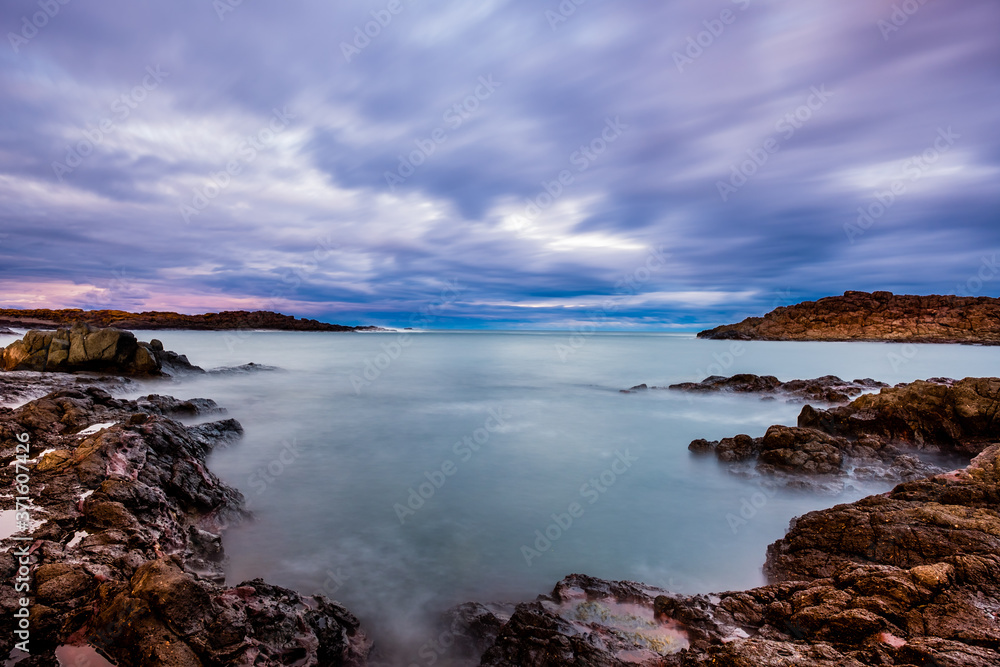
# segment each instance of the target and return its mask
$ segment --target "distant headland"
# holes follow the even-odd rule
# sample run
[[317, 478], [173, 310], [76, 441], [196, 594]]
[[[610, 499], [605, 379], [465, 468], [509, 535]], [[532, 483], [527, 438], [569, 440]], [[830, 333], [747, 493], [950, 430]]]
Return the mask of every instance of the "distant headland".
[[1000, 345], [1000, 299], [988, 297], [929, 296], [897, 295], [884, 291], [872, 293], [849, 291], [842, 295], [775, 309], [763, 317], [751, 317], [737, 324], [725, 325], [699, 333], [698, 338], [715, 339], [787, 341], [876, 341], [922, 343], [950, 343]]
[[356, 327], [325, 323], [312, 319], [303, 319], [268, 311], [229, 311], [191, 315], [160, 311], [150, 311], [135, 313], [120, 310], [44, 309], [21, 310], [17, 309], [0, 309], [0, 325], [34, 329], [55, 328], [81, 322], [98, 327], [110, 327], [129, 330], [160, 330], [169, 329], [192, 330], [228, 330], [257, 329], [291, 331], [322, 331], [341, 332], [378, 330], [378, 327], [364, 326]]

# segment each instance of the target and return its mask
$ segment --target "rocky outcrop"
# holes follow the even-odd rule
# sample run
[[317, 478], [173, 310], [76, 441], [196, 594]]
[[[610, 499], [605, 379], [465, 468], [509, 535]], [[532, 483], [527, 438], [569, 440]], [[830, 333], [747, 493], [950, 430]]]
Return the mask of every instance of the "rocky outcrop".
[[806, 341], [886, 341], [920, 343], [953, 343], [1000, 344], [1000, 299], [985, 297], [929, 296], [895, 295], [889, 292], [870, 293], [850, 291], [843, 295], [778, 308], [762, 317], [751, 317], [737, 324], [725, 325], [699, 333], [697, 337], [712, 339]]
[[978, 454], [989, 444], [1000, 439], [1000, 378], [968, 378], [958, 381], [937, 378], [882, 389], [878, 394], [863, 395], [847, 406], [819, 410], [806, 405], [798, 417], [798, 426], [819, 429], [832, 435], [846, 437], [857, 443], [875, 448], [899, 446], [933, 452], [955, 453], [965, 456]]
[[[241, 494], [223, 483], [204, 466], [212, 447], [240, 438], [241, 426], [230, 419], [187, 427], [170, 416], [199, 416], [222, 411], [214, 402], [203, 399], [183, 401], [152, 394], [136, 401], [117, 400], [100, 388], [63, 389], [14, 410], [0, 408], [0, 488], [13, 488], [16, 469], [15, 434], [28, 433], [31, 452], [20, 462], [30, 478], [28, 493], [34, 504], [16, 536], [31, 536], [29, 541], [0, 540], [0, 611], [11, 619], [23, 594], [14, 591], [15, 570], [27, 559], [31, 569], [31, 664], [56, 664], [53, 653], [60, 644], [92, 645], [121, 667], [164, 665], [191, 667], [233, 665], [364, 665], [371, 646], [356, 618], [338, 604], [321, 597], [306, 596], [256, 580], [233, 586], [224, 585], [222, 535], [226, 527], [246, 517]], [[8, 632], [0, 634], [0, 654], [7, 656], [16, 639]], [[0, 510], [13, 511], [15, 499], [0, 496]]]
[[19, 335], [14, 331], [6, 327], [0, 327], [0, 335]]
[[203, 372], [203, 370], [190, 364], [186, 357], [164, 349], [162, 343], [155, 339], [148, 343], [138, 341], [131, 332], [114, 329], [95, 329], [84, 323], [76, 323], [69, 329], [60, 329], [54, 332], [30, 331], [21, 339], [0, 350], [0, 368], [5, 371], [73, 372], [80, 371], [103, 372], [121, 375], [150, 376], [183, 372]]
[[938, 378], [932, 381], [921, 381], [883, 389], [879, 393], [860, 396], [848, 405], [819, 410], [807, 405], [802, 408], [796, 427], [773, 425], [761, 439], [743, 434], [717, 441], [695, 440], [688, 447], [698, 454], [713, 453], [723, 462], [736, 463], [756, 460], [756, 471], [801, 483], [801, 475], [840, 475], [848, 472], [861, 479], [911, 480], [942, 471], [939, 467], [920, 458], [924, 453], [969, 458], [1000, 439], [1000, 378], [970, 378], [959, 381]]
[[686, 597], [632, 582], [610, 582], [573, 574], [534, 602], [518, 605], [509, 620], [479, 636], [496, 636], [480, 662], [491, 667], [513, 667], [522, 665], [600, 667], [793, 667], [889, 666], [910, 667], [996, 667], [1000, 660], [1000, 446], [992, 444], [965, 469], [900, 485], [888, 494], [808, 514], [794, 521], [787, 536], [769, 547], [765, 569], [769, 585], [745, 591]]
[[300, 331], [328, 331], [337, 332], [378, 330], [378, 327], [352, 327], [325, 323], [312, 319], [302, 319], [268, 311], [227, 311], [197, 315], [188, 315], [170, 312], [152, 311], [137, 313], [115, 310], [95, 310], [67, 309], [61, 310], [39, 309], [28, 310], [0, 309], [0, 324], [33, 328], [58, 327], [81, 322], [97, 327], [136, 330], [180, 329], [191, 330], [241, 330], [254, 329]]
[[668, 389], [698, 393], [726, 392], [759, 394], [767, 398], [784, 397], [790, 400], [836, 404], [845, 403], [865, 392], [889, 386], [869, 378], [846, 381], [836, 376], [829, 375], [809, 380], [792, 380], [784, 383], [774, 376], [761, 376], [753, 374], [738, 374], [730, 377], [711, 376], [698, 383], [689, 382], [669, 385]]

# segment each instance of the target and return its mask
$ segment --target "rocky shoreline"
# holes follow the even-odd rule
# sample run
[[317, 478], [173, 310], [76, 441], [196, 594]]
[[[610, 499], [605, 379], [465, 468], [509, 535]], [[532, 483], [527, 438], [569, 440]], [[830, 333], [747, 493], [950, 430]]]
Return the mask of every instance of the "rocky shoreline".
[[919, 343], [947, 343], [1000, 345], [1000, 299], [987, 297], [928, 296], [896, 295], [889, 292], [865, 292], [849, 291], [842, 296], [830, 297], [775, 309], [762, 317], [751, 317], [739, 323], [720, 326], [697, 334], [699, 338], [727, 340], [815, 341], [865, 341]]
[[[817, 473], [807, 463], [818, 460], [814, 444], [825, 436], [872, 454], [901, 452], [905, 449], [949, 451], [973, 460], [964, 468], [904, 482], [889, 493], [807, 514], [792, 521], [788, 534], [769, 547], [764, 569], [769, 585], [745, 591], [686, 597], [635, 582], [605, 581], [582, 575], [569, 576], [535, 601], [506, 608], [466, 605], [451, 612], [460, 622], [462, 647], [483, 647], [482, 666], [692, 667], [860, 667], [864, 665], [920, 667], [994, 667], [1000, 664], [1000, 471], [1000, 378], [971, 378], [957, 382], [918, 382], [860, 397], [846, 407], [818, 411], [807, 405], [799, 422], [809, 424], [771, 435], [789, 451], [807, 455], [791, 468], [799, 475]], [[752, 454], [767, 462], [766, 446]]]
[[[775, 425], [761, 438], [740, 435], [714, 442], [694, 441], [689, 448], [773, 481], [806, 486], [866, 474], [902, 482], [889, 493], [795, 518], [786, 536], [769, 547], [764, 568], [769, 585], [746, 591], [686, 596], [642, 584], [571, 575], [533, 602], [518, 604], [469, 603], [448, 611], [441, 622], [450, 647], [439, 655], [441, 665], [647, 667], [892, 665], [951, 667], [1000, 666], [1000, 378], [934, 379], [886, 388], [869, 379], [850, 382], [831, 377], [784, 383], [770, 376], [744, 375], [673, 386], [674, 391], [731, 391], [825, 402], [826, 408], [803, 407], [796, 426]], [[28, 475], [25, 491], [34, 503], [26, 515], [17, 515], [17, 499], [0, 491], [0, 518], [30, 521], [0, 534], [0, 607], [7, 619], [20, 612], [23, 594], [13, 588], [24, 558], [30, 569], [30, 655], [17, 662], [21, 667], [56, 666], [55, 650], [68, 645], [93, 647], [120, 667], [152, 665], [375, 665], [373, 645], [355, 617], [339, 603], [270, 585], [259, 579], [227, 586], [223, 574], [225, 529], [248, 516], [241, 493], [221, 483], [204, 465], [216, 446], [237, 446], [243, 428], [210, 399], [181, 401], [154, 393], [133, 401], [114, 398], [110, 392], [134, 390], [134, 379], [89, 373], [46, 372], [58, 334], [32, 338], [15, 351], [44, 370], [0, 372], [0, 387], [9, 401], [47, 394], [15, 408], [0, 408], [0, 489], [17, 489], [19, 473]], [[105, 370], [131, 371], [136, 350], [155, 348], [116, 332], [129, 354], [98, 358]], [[0, 634], [0, 650], [9, 655], [19, 638]], [[935, 467], [930, 458], [962, 460], [956, 469]], [[77, 328], [86, 351], [88, 336], [109, 334]], [[23, 456], [18, 451], [18, 435], [31, 444]]]
[[137, 313], [115, 310], [97, 310], [65, 309], [61, 310], [39, 309], [26, 310], [12, 309], [0, 309], [0, 327], [15, 327], [52, 329], [71, 325], [79, 322], [102, 328], [114, 328], [132, 330], [153, 330], [172, 329], [195, 330], [263, 330], [344, 332], [381, 330], [377, 327], [367, 326], [349, 326], [330, 324], [312, 319], [302, 319], [268, 311], [226, 311], [196, 315], [188, 315], [171, 312], [151, 311]]
[[[182, 401], [153, 394], [134, 401], [117, 400], [98, 386], [58, 390], [15, 409], [0, 408], [0, 489], [15, 489], [17, 473], [28, 475], [24, 490], [32, 502], [26, 516], [17, 516], [15, 497], [0, 497], [0, 512], [17, 517], [19, 531], [0, 540], [0, 605], [6, 618], [14, 618], [22, 595], [13, 588], [20, 564], [30, 564], [30, 655], [17, 665], [55, 665], [54, 651], [62, 645], [90, 645], [121, 667], [224, 665], [364, 665], [372, 647], [355, 617], [337, 603], [270, 585], [259, 579], [232, 586], [224, 585], [222, 535], [227, 527], [247, 517], [241, 493], [221, 483], [204, 465], [212, 448], [237, 441], [243, 430], [232, 418], [187, 427], [177, 419], [225, 412], [208, 399]], [[8, 631], [0, 635], [0, 652], [10, 654], [19, 638]], [[28, 460], [18, 458], [17, 435], [29, 443]], [[14, 537], [27, 534], [31, 540], [15, 541]]]

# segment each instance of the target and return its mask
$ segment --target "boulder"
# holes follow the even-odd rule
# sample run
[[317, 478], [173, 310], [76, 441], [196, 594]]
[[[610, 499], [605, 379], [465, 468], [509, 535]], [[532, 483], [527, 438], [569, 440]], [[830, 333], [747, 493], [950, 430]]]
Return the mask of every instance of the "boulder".
[[775, 470], [805, 474], [833, 474], [841, 471], [844, 459], [842, 451], [847, 443], [846, 439], [832, 437], [818, 430], [775, 425], [770, 427], [760, 443], [757, 469], [763, 472], [771, 472]]
[[132, 376], [150, 376], [204, 371], [190, 363], [185, 356], [164, 350], [161, 342], [140, 343], [132, 332], [109, 328], [95, 329], [79, 321], [69, 329], [60, 329], [54, 332], [29, 331], [23, 338], [2, 349], [0, 356], [0, 367], [5, 371], [60, 371], [64, 372], [87, 371], [104, 372]]

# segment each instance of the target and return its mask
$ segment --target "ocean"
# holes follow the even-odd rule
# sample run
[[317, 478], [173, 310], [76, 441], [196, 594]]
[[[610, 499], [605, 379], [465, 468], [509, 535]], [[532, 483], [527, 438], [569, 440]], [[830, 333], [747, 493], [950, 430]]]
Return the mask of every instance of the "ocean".
[[891, 384], [936, 376], [998, 375], [1000, 348], [942, 345], [704, 341], [687, 334], [524, 332], [420, 332], [354, 333], [137, 331], [141, 340], [157, 338], [205, 369], [253, 362], [278, 367], [276, 371], [198, 376], [143, 383], [135, 395], [151, 392], [214, 399], [246, 428], [244, 440], [212, 454], [209, 468], [246, 495], [256, 519], [226, 533], [229, 584], [257, 577], [307, 593], [323, 593], [356, 613], [390, 665], [442, 664], [419, 647], [435, 635], [431, 625], [444, 608], [467, 601], [528, 601], [570, 573], [638, 581], [688, 594], [740, 589], [765, 583], [761, 570], [767, 545], [784, 534], [793, 516], [889, 490], [890, 484], [854, 482], [819, 492], [775, 488], [752, 476], [734, 475], [713, 459], [690, 455], [686, 446], [695, 438], [717, 439], [742, 433], [760, 437], [770, 424], [794, 424], [802, 405], [748, 395], [693, 395], [675, 391], [619, 392], [640, 383], [658, 386], [744, 372], [775, 375], [784, 380], [834, 374], [846, 379], [871, 377]]

